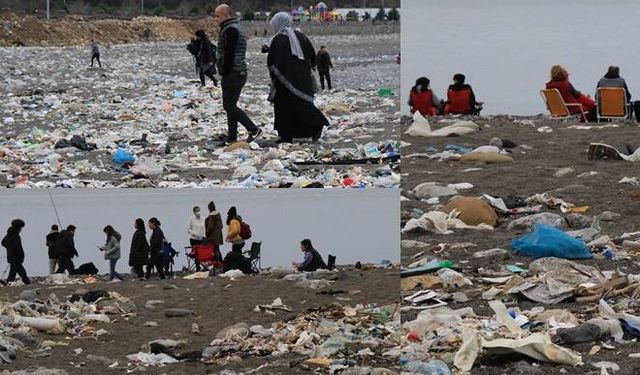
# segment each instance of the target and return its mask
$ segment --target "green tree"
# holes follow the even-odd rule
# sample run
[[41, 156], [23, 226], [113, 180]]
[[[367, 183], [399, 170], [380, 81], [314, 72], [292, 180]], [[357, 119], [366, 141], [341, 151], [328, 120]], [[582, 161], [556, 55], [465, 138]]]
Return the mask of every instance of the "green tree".
[[346, 15], [346, 20], [349, 21], [358, 21], [359, 17], [358, 12], [351, 10], [353, 11], [349, 11]]
[[255, 14], [252, 9], [247, 8], [243, 13], [242, 15], [242, 19], [248, 21], [253, 21], [255, 18]]
[[371, 14], [369, 12], [365, 12], [363, 18], [363, 20], [367, 21], [371, 19]]
[[380, 8], [379, 8], [378, 12], [375, 17], [375, 20], [381, 21], [385, 19], [386, 15], [385, 11], [382, 7]]
[[396, 8], [392, 8], [392, 9], [387, 15], [387, 20], [392, 21], [397, 21], [400, 19], [400, 15], [397, 9]]
[[165, 11], [164, 7], [160, 6], [158, 6], [153, 10], [153, 14], [156, 16], [162, 16], [165, 12]]

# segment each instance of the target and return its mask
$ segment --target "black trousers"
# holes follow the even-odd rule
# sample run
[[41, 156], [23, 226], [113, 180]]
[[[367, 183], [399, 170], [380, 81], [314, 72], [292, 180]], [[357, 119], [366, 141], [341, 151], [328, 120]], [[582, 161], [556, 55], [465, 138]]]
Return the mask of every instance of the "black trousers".
[[16, 277], [16, 274], [19, 275], [22, 280], [24, 284], [30, 284], [31, 282], [27, 275], [26, 271], [23, 266], [21, 262], [14, 262], [10, 263], [10, 268], [8, 277], [7, 282], [11, 282], [15, 281]]
[[253, 132], [257, 131], [257, 127], [247, 115], [245, 112], [240, 109], [237, 105], [242, 89], [246, 83], [247, 79], [246, 73], [242, 74], [237, 72], [232, 72], [227, 75], [222, 77], [221, 84], [223, 100], [223, 107], [227, 114], [228, 134], [228, 142], [233, 142], [237, 141], [238, 130], [237, 132], [238, 123], [242, 124], [248, 132]]
[[206, 82], [206, 80], [205, 76], [209, 78], [213, 81], [215, 87], [218, 83], [216, 78], [215, 77], [215, 72], [212, 68], [206, 71], [202, 71], [204, 70], [198, 68], [200, 81], [202, 86], [205, 86]]
[[162, 256], [160, 255], [152, 255], [149, 259], [147, 266], [145, 278], [148, 279], [150, 278], [152, 270], [155, 266], [157, 272], [159, 275], [161, 279], [165, 279], [165, 275], [163, 269], [163, 263]]
[[91, 63], [91, 67], [93, 67], [94, 61], [94, 59], [96, 59], [98, 63], [100, 68], [101, 68], [100, 56], [99, 52], [98, 54], [94, 53], [93, 55], [92, 53]]
[[331, 80], [330, 71], [326, 70], [328, 71], [318, 71], [320, 79], [321, 87], [321, 89], [325, 90], [325, 79], [326, 77], [327, 85], [328, 89], [330, 90], [332, 89]]
[[55, 273], [64, 273], [66, 270], [70, 275], [74, 273], [75, 269], [74, 265], [70, 257], [69, 257], [62, 256], [58, 258], [58, 269]]
[[141, 265], [135, 265], [137, 266], [133, 266], [133, 268], [138, 278], [141, 279], [145, 277], [145, 272], [144, 274], [143, 266]]
[[633, 102], [633, 111], [635, 114], [636, 119], [639, 123], [640, 121], [640, 101], [637, 101]]

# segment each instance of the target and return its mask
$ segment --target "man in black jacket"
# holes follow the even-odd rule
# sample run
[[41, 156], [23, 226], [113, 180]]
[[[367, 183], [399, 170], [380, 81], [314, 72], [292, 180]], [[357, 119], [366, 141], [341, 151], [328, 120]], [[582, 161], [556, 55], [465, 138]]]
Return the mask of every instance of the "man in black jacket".
[[245, 58], [246, 50], [246, 39], [240, 30], [239, 23], [232, 8], [226, 4], [222, 4], [215, 9], [215, 18], [220, 28], [216, 61], [218, 72], [221, 76], [221, 85], [223, 96], [223, 107], [227, 113], [228, 131], [226, 144], [237, 142], [237, 127], [239, 122], [245, 127], [249, 134], [246, 142], [251, 143], [263, 133], [237, 105], [241, 92], [247, 80], [247, 66]]
[[26, 285], [31, 283], [22, 264], [23, 264], [25, 254], [21, 242], [20, 233], [25, 224], [24, 220], [18, 219], [14, 219], [11, 223], [11, 225], [7, 232], [6, 236], [2, 239], [1, 243], [7, 250], [7, 261], [10, 266], [9, 276], [8, 277], [7, 282], [11, 282], [15, 281], [16, 275], [17, 273]]
[[74, 240], [74, 236], [76, 228], [74, 225], [69, 225], [65, 230], [61, 231], [56, 242], [55, 247], [56, 254], [58, 257], [58, 269], [55, 273], [63, 273], [67, 270], [71, 276], [74, 272], [75, 268], [71, 258], [79, 256], [75, 247]]
[[330, 73], [330, 69], [333, 69], [333, 66], [330, 57], [329, 53], [327, 51], [325, 46], [323, 44], [318, 52], [316, 58], [317, 69], [319, 74], [322, 91], [325, 89], [325, 78], [326, 78], [328, 90], [332, 89]]
[[59, 230], [58, 225], [51, 225], [51, 231], [47, 234], [46, 239], [46, 245], [48, 249], [49, 267], [49, 273], [52, 274], [55, 272], [56, 267], [58, 258], [55, 249], [55, 245], [59, 235]]

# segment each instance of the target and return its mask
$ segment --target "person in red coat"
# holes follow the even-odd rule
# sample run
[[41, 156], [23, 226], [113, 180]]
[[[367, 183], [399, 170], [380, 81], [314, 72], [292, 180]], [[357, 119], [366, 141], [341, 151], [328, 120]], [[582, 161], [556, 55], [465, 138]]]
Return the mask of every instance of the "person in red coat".
[[417, 111], [426, 116], [436, 116], [442, 113], [442, 108], [441, 103], [437, 96], [432, 91], [429, 86], [430, 82], [428, 78], [424, 77], [421, 77], [416, 80], [416, 84], [411, 89], [408, 103], [412, 114]]
[[582, 112], [587, 112], [586, 116], [585, 116], [588, 121], [596, 121], [596, 103], [590, 96], [582, 94], [581, 92], [575, 89], [569, 81], [569, 73], [565, 68], [559, 65], [555, 65], [551, 67], [550, 77], [550, 81], [546, 83], [546, 89], [558, 89], [562, 97], [566, 104], [581, 104], [582, 111], [576, 106], [569, 106], [568, 108], [571, 114], [578, 114]]
[[447, 91], [447, 102], [445, 103], [444, 112], [445, 115], [451, 114], [474, 115], [479, 115], [483, 105], [483, 102], [477, 102], [472, 87], [464, 82], [466, 78], [462, 73], [458, 73], [453, 76], [454, 84], [450, 85]]

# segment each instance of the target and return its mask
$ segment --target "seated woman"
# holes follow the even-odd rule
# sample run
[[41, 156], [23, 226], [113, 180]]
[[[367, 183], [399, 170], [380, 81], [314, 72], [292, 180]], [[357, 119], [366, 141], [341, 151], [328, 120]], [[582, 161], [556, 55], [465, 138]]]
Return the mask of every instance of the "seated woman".
[[314, 249], [310, 240], [305, 238], [300, 244], [300, 249], [304, 254], [304, 258], [302, 262], [298, 263], [292, 262], [293, 266], [299, 271], [313, 272], [319, 269], [326, 269], [327, 267], [321, 256], [318, 251]]
[[444, 111], [444, 115], [452, 114], [475, 115], [479, 115], [482, 108], [483, 102], [477, 102], [472, 87], [464, 82], [466, 78], [463, 74], [458, 73], [453, 76], [454, 84], [449, 86], [447, 93], [447, 100], [445, 104]]
[[587, 121], [596, 121], [596, 102], [591, 97], [584, 95], [573, 87], [573, 86], [569, 81], [569, 74], [566, 69], [559, 65], [555, 65], [551, 68], [550, 77], [550, 81], [546, 85], [546, 89], [558, 89], [559, 92], [566, 104], [581, 104], [582, 111], [578, 106], [569, 106], [568, 108], [571, 114], [579, 114], [582, 112], [587, 112], [586, 117]]
[[430, 80], [425, 77], [421, 77], [416, 80], [416, 84], [411, 89], [408, 103], [412, 114], [417, 111], [421, 114], [427, 116], [436, 116], [442, 113], [442, 105], [435, 93], [433, 93], [429, 86]]

